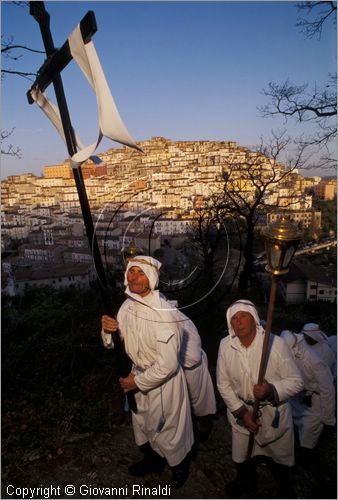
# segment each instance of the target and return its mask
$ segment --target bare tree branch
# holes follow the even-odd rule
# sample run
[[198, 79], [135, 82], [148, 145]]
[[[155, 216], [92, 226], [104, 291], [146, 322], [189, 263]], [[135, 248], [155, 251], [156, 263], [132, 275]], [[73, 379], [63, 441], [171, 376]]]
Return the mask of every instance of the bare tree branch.
[[2, 69], [2, 75], [5, 74], [12, 74], [26, 78], [31, 81], [34, 81], [35, 78], [30, 78], [28, 77], [32, 76], [36, 77], [36, 73], [28, 73], [19, 71], [9, 70]]
[[[8, 59], [16, 62], [22, 58], [22, 54], [16, 51], [21, 50], [31, 52], [39, 54], [44, 54], [44, 52], [39, 50], [33, 49], [24, 45], [14, 44], [13, 38], [5, 39], [2, 35], [1, 42], [1, 53], [4, 59]], [[25, 78], [29, 80], [35, 80], [32, 78], [28, 78], [31, 76], [36, 78], [37, 74], [35, 73], [20, 70], [2, 66], [1, 73], [1, 77], [3, 78], [5, 74], [10, 74], [19, 76]]]
[[294, 209], [295, 206], [305, 208], [308, 201], [303, 193], [295, 187], [299, 176], [297, 169], [302, 168], [307, 160], [307, 144], [295, 144], [284, 132], [273, 132], [270, 139], [266, 142], [262, 137], [260, 144], [253, 150], [242, 148], [236, 156], [228, 159], [223, 166], [223, 175], [224, 183], [222, 192], [214, 193], [205, 200], [203, 206], [195, 211], [197, 220], [196, 231], [205, 256], [205, 260], [210, 259], [211, 265], [215, 249], [210, 242], [217, 242], [217, 230], [219, 223], [229, 218], [241, 226], [244, 237], [243, 254], [245, 261], [240, 280], [241, 291], [245, 292], [252, 272], [253, 258], [254, 231], [260, 217], [264, 216], [269, 211]]
[[308, 85], [295, 86], [287, 82], [281, 85], [270, 82], [268, 89], [263, 90], [263, 94], [269, 98], [270, 102], [259, 109], [263, 117], [279, 115], [284, 116], [286, 120], [292, 117], [299, 123], [312, 122], [316, 125], [316, 132], [305, 139], [302, 135], [298, 140], [300, 146], [312, 146], [313, 152], [316, 152], [321, 164], [327, 168], [331, 168], [335, 166], [336, 162], [329, 153], [329, 147], [333, 142], [337, 135], [337, 128], [336, 119], [337, 111], [336, 74], [330, 74], [328, 81], [324, 89], [315, 88], [312, 93], [306, 91]]
[[[21, 52], [30, 52], [38, 54], [44, 54], [44, 51], [39, 50], [26, 46], [28, 45], [15, 43], [14, 42], [13, 36], [7, 37], [3, 35], [1, 37], [1, 53], [3, 60], [8, 59], [16, 62], [24, 56]], [[32, 76], [36, 77], [36, 73], [32, 73], [28, 71], [24, 70], [17, 70], [9, 67], [5, 67], [2, 63], [1, 74], [2, 79], [5, 74], [10, 74], [15, 75], [29, 79], [31, 79], [27, 77]], [[19, 2], [14, 1], [12, 2], [6, 2], [10, 5], [13, 5], [26, 8], [29, 4], [29, 2]]]
[[296, 26], [299, 27], [304, 34], [306, 38], [312, 38], [316, 35], [319, 40], [322, 34], [323, 26], [328, 20], [330, 17], [335, 24], [336, 22], [336, 13], [337, 7], [336, 2], [328, 1], [306, 1], [298, 3], [298, 11], [306, 11], [309, 17], [313, 12], [316, 16], [313, 20], [306, 18], [298, 17], [297, 21]]
[[306, 93], [307, 85], [296, 86], [287, 81], [281, 85], [270, 82], [267, 89], [263, 89], [263, 95], [270, 98], [271, 102], [263, 107], [259, 108], [264, 117], [280, 114], [288, 117], [293, 116], [300, 122], [305, 122], [319, 119], [332, 117], [337, 114], [337, 101], [336, 88], [337, 74], [330, 74], [327, 83], [323, 89], [315, 87], [311, 93]]
[[[301, 137], [297, 139], [300, 147], [312, 148], [313, 155], [317, 158], [315, 167], [320, 164], [323, 168], [331, 168], [336, 166], [336, 161], [330, 151], [337, 135], [336, 117], [337, 113], [337, 73], [329, 73], [325, 84], [321, 86], [314, 85], [311, 90], [308, 84], [294, 85], [287, 80], [282, 84], [271, 82], [262, 92], [269, 100], [267, 105], [258, 108], [263, 117], [283, 116], [285, 120], [294, 119], [296, 123], [312, 122], [315, 126], [315, 130], [312, 135], [305, 139]], [[315, 19], [307, 19], [299, 18], [297, 24], [309, 39], [316, 34], [320, 40], [323, 27], [330, 17], [335, 24], [337, 7], [336, 2], [326, 1], [306, 1], [298, 3], [298, 10], [306, 11], [308, 15], [316, 15]]]
[[10, 144], [5, 147], [3, 147], [3, 142], [7, 140], [12, 134], [14, 130], [15, 129], [13, 129], [9, 131], [7, 130], [2, 130], [1, 133], [1, 154], [13, 156], [17, 158], [22, 158], [21, 152], [20, 148], [11, 144]]
[[[1, 37], [1, 50], [2, 60], [10, 60], [16, 62], [23, 56], [19, 51], [36, 53], [39, 54], [44, 54], [44, 52], [21, 44], [14, 43], [13, 36], [7, 37], [3, 35]], [[14, 129], [10, 130], [1, 130], [1, 154], [6, 155], [13, 156], [17, 158], [22, 158], [21, 150], [19, 147], [12, 144], [4, 144], [12, 134]], [[20, 76], [33, 82], [37, 75], [38, 74], [27, 71], [5, 67], [2, 63], [1, 72], [1, 79], [3, 79], [5, 74]], [[7, 2], [8, 4], [26, 8], [29, 4], [29, 2], [14, 1], [10, 2]]]
[[[1, 54], [5, 54], [12, 50], [20, 49], [35, 53], [44, 54], [46, 52], [34, 49], [33, 49], [24, 45], [14, 45], [6, 44], [1, 46]], [[17, 57], [11, 56], [14, 60], [18, 60], [17, 59], [22, 56], [15, 56]], [[8, 53], [7, 56], [8, 58]]]

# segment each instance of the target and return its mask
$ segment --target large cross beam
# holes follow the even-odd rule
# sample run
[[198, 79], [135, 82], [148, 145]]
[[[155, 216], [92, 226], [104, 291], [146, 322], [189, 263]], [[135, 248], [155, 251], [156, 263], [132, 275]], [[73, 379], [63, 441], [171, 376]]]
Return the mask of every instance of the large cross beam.
[[[27, 94], [29, 103], [33, 103], [30, 92], [35, 88], [44, 91], [51, 83], [53, 85], [58, 105], [68, 152], [70, 158], [77, 152], [77, 148], [74, 130], [72, 126], [61, 77], [61, 72], [72, 59], [68, 41], [67, 40], [59, 50], [55, 48], [50, 28], [50, 17], [44, 6], [44, 2], [36, 1], [30, 1], [30, 13], [39, 24], [40, 29], [46, 53], [47, 59], [40, 69], [36, 80]], [[81, 167], [73, 168], [74, 177], [86, 230], [89, 245], [91, 249], [106, 314], [116, 315], [109, 296], [106, 277], [95, 232]], [[130, 373], [132, 363], [126, 352], [118, 334], [115, 334], [114, 340], [118, 371], [120, 376], [125, 377]], [[92, 36], [97, 30], [95, 16], [93, 11], [89, 11], [80, 23], [81, 33], [85, 43], [89, 42]], [[128, 392], [127, 395], [130, 408], [135, 412], [137, 411], [136, 402], [133, 392]]]
[[[37, 86], [41, 92], [44, 92], [53, 81], [56, 74], [60, 74], [72, 59], [72, 57], [68, 40], [63, 45], [60, 49], [55, 50], [53, 41], [49, 35], [50, 33], [49, 23], [50, 17], [48, 12], [40, 5], [44, 2], [30, 2], [30, 13], [39, 24], [47, 56], [47, 60], [38, 72], [38, 76], [33, 85]], [[84, 43], [88, 43], [97, 30], [95, 15], [93, 11], [88, 11], [79, 24]], [[28, 100], [31, 105], [35, 101], [31, 98], [30, 89], [27, 93]]]

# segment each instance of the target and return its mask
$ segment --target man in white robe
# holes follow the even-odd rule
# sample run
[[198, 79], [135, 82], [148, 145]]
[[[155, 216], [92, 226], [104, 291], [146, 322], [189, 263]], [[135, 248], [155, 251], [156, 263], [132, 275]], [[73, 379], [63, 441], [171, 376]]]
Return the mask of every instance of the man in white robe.
[[314, 323], [308, 323], [303, 326], [301, 333], [305, 336], [304, 337], [307, 343], [327, 364], [335, 380], [336, 378], [336, 356], [329, 343], [327, 335], [321, 330], [318, 324]]
[[[255, 491], [257, 477], [253, 460], [246, 460], [250, 432], [255, 432], [255, 437], [252, 456], [261, 455], [270, 458], [270, 464], [278, 485], [278, 498], [293, 498], [289, 474], [290, 469], [294, 464], [294, 435], [291, 408], [287, 399], [303, 389], [302, 378], [289, 349], [283, 340], [271, 334], [270, 338], [269, 355], [265, 375], [265, 379], [261, 385], [257, 384], [263, 341], [265, 332], [261, 325], [256, 308], [252, 302], [245, 300], [238, 300], [227, 309], [227, 319], [229, 335], [222, 340], [220, 345], [217, 364], [217, 384], [219, 391], [227, 406], [228, 419], [232, 427], [232, 457], [237, 469], [237, 478], [227, 485], [227, 493], [232, 497]], [[252, 417], [252, 407], [255, 397], [260, 401], [259, 418], [256, 423]]]
[[[179, 361], [184, 371], [188, 388], [192, 412], [195, 435], [195, 440], [202, 441], [206, 440], [213, 428], [213, 418], [216, 412], [216, 401], [213, 383], [209, 372], [207, 355], [202, 348], [201, 338], [195, 325], [183, 312], [178, 309], [176, 300], [168, 300], [161, 292], [159, 295], [162, 301], [162, 305], [171, 319], [179, 328], [181, 340], [179, 354]], [[126, 262], [135, 257], [135, 252], [136, 248], [129, 246], [129, 253], [125, 253]], [[145, 271], [152, 283], [153, 280], [149, 273], [150, 269], [145, 266]], [[155, 259], [151, 261], [157, 262], [160, 270], [161, 263]], [[142, 254], [136, 258], [144, 258]], [[154, 275], [154, 279], [158, 278]]]
[[133, 361], [132, 373], [125, 378], [120, 378], [120, 383], [125, 392], [136, 389], [135, 397], [137, 405], [137, 413], [132, 412], [133, 428], [136, 442], [144, 453], [144, 458], [138, 463], [131, 466], [129, 470], [132, 475], [141, 476], [151, 472], [160, 472], [163, 467], [162, 457], [164, 457], [173, 470], [172, 485], [177, 488], [183, 485], [189, 474], [189, 460], [188, 456], [194, 441], [188, 389], [184, 373], [178, 359], [181, 343], [180, 321], [173, 320], [171, 305], [155, 289], [158, 283], [160, 262], [148, 256], [137, 256], [129, 260], [125, 275], [125, 280], [127, 299], [120, 308], [116, 320], [106, 315], [102, 316], [102, 339], [106, 347], [113, 347], [111, 333], [119, 329], [127, 353]]
[[304, 383], [304, 390], [290, 398], [293, 416], [295, 424], [298, 428], [300, 445], [304, 450], [303, 456], [309, 460], [313, 455], [304, 451], [314, 449], [317, 444], [324, 425], [334, 426], [335, 422], [335, 392], [332, 375], [327, 365], [314, 351], [306, 342], [303, 335], [284, 330], [281, 333], [280, 337], [284, 339], [291, 349], [296, 363], [302, 375]]

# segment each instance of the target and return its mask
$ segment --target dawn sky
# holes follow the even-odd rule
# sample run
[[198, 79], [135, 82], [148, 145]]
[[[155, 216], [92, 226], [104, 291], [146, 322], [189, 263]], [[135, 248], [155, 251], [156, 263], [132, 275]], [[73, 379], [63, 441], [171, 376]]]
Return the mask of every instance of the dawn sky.
[[[297, 2], [242, 1], [234, 2], [84, 2], [45, 1], [45, 6], [51, 17], [51, 27], [55, 46], [60, 47], [89, 9], [95, 12], [98, 28], [93, 40], [111, 90], [120, 113], [130, 133], [136, 141], [162, 136], [174, 140], [230, 140], [249, 147], [258, 144], [261, 136], [268, 137], [271, 130], [280, 130], [286, 127], [282, 119], [261, 118], [257, 107], [269, 102], [261, 93], [270, 81], [281, 83], [288, 79], [298, 85], [305, 83], [323, 85], [329, 72], [336, 71], [336, 29], [331, 20], [320, 39], [306, 39], [295, 25], [298, 15]], [[23, 159], [2, 156], [1, 177], [29, 172], [41, 175], [44, 166], [62, 163], [67, 156], [66, 147], [51, 124], [36, 105], [29, 105], [25, 94], [33, 83], [17, 76], [6, 75], [2, 83], [2, 130], [15, 128], [9, 142], [20, 147]], [[73, 61], [62, 74], [66, 94], [74, 126], [84, 143], [93, 142], [97, 134], [97, 116], [95, 96], [77, 66]], [[15, 43], [43, 50], [39, 26], [29, 14], [27, 9], [2, 1], [2, 34], [6, 37], [12, 36]], [[43, 54], [21, 53], [20, 61], [2, 61], [2, 67], [31, 72], [36, 72], [44, 61]], [[307, 129], [287, 123], [289, 134], [299, 134]], [[118, 145], [104, 139], [98, 152]], [[48, 96], [55, 102], [53, 88], [47, 90]]]

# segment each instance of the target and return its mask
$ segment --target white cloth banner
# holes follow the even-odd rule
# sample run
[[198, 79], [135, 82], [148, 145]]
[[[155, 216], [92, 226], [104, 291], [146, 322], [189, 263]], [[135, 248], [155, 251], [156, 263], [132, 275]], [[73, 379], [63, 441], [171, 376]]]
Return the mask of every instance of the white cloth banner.
[[[71, 53], [88, 80], [96, 95], [99, 119], [99, 131], [97, 141], [88, 146], [84, 146], [75, 132], [75, 140], [79, 151], [71, 157], [72, 167], [75, 168], [92, 156], [104, 136], [114, 141], [136, 149], [142, 152], [130, 135], [121, 118], [115, 104], [94, 46], [92, 41], [84, 45], [79, 24], [68, 39]], [[48, 98], [45, 93], [43, 93], [38, 89], [31, 89], [31, 95], [33, 99], [41, 109], [48, 117], [56, 128], [64, 141], [66, 143], [59, 110]], [[97, 163], [97, 157], [92, 159]]]

